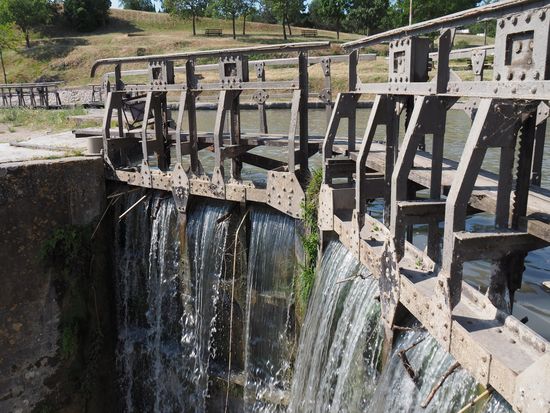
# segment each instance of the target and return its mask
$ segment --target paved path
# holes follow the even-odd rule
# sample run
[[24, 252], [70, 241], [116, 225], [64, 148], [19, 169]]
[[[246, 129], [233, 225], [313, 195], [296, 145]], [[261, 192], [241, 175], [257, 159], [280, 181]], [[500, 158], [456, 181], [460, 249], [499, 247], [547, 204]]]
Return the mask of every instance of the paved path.
[[0, 163], [17, 162], [43, 159], [60, 158], [68, 156], [73, 156], [84, 155], [86, 151], [86, 139], [75, 139], [71, 130], [59, 133], [38, 135], [26, 140], [0, 143]]

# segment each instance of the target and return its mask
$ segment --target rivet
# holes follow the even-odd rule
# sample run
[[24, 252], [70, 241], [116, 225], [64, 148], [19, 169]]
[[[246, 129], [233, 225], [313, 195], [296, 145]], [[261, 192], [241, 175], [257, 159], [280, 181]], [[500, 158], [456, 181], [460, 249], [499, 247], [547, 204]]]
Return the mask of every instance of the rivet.
[[537, 92], [537, 88], [536, 87], [532, 87], [530, 91], [531, 91], [532, 94], [535, 94]]
[[504, 19], [502, 19], [499, 21], [499, 25], [502, 29], [504, 27], [505, 23]]
[[529, 23], [531, 19], [531, 15], [529, 14], [527, 14], [525, 18], [525, 20], [528, 24]]
[[500, 73], [496, 73], [496, 77], [495, 77], [498, 82], [501, 78], [501, 77]]
[[538, 17], [539, 15], [540, 20], [544, 20], [546, 15], [545, 11], [543, 10], [540, 11]]
[[517, 24], [517, 18], [518, 17], [514, 16], [511, 21], [512, 21], [512, 24], [515, 25]]
[[533, 74], [533, 78], [537, 80], [538, 78], [539, 80], [540, 75], [538, 71], [534, 71]]
[[507, 76], [508, 80], [512, 80], [513, 78], [513, 73], [514, 72], [510, 71]]

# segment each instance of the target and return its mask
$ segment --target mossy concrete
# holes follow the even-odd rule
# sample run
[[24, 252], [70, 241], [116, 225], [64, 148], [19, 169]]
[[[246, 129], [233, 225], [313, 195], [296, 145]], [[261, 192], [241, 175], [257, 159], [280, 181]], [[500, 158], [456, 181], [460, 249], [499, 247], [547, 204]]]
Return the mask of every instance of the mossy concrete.
[[[0, 411], [21, 412], [51, 409], [45, 399], [54, 393], [57, 399], [67, 397], [66, 404], [75, 406], [67, 411], [83, 411], [81, 402], [75, 402], [70, 395], [64, 394], [62, 388], [67, 381], [67, 363], [61, 355], [62, 333], [59, 323], [62, 317], [62, 309], [52, 271], [46, 270], [40, 255], [41, 248], [57, 229], [70, 226], [93, 227], [101, 215], [105, 204], [104, 168], [102, 159], [77, 157], [61, 159], [0, 164], [0, 173], [0, 271], [2, 283], [0, 290]], [[109, 319], [108, 302], [100, 297], [99, 304], [96, 308], [100, 313], [97, 318]], [[108, 259], [104, 256], [96, 260], [95, 266], [108, 266]], [[103, 294], [106, 286], [98, 284], [97, 289]], [[93, 270], [108, 273], [107, 268]]]

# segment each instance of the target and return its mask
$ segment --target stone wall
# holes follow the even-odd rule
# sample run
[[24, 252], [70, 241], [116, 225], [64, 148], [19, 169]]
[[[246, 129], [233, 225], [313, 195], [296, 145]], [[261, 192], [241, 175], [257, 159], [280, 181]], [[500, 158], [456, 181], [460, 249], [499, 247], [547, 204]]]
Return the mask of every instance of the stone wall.
[[[84, 158], [83, 157], [4, 164], [0, 166], [0, 278], [0, 412], [54, 411], [43, 401], [51, 397], [56, 398], [55, 411], [59, 411], [59, 405], [74, 406], [61, 411], [84, 411], [82, 402], [63, 392], [64, 383], [74, 379], [67, 376], [67, 361], [60, 356], [61, 341], [59, 324], [63, 310], [51, 271], [45, 269], [41, 253], [43, 246], [55, 230], [69, 226], [95, 226], [105, 206], [105, 188], [103, 162], [100, 158]], [[96, 307], [98, 322], [105, 320], [103, 324], [108, 327], [113, 315], [108, 313], [109, 298], [102, 297], [108, 289], [105, 285], [97, 285], [98, 294], [102, 294]], [[96, 260], [94, 266], [102, 265], [103, 269], [93, 269], [105, 274], [100, 284], [109, 283], [108, 257], [103, 256]]]

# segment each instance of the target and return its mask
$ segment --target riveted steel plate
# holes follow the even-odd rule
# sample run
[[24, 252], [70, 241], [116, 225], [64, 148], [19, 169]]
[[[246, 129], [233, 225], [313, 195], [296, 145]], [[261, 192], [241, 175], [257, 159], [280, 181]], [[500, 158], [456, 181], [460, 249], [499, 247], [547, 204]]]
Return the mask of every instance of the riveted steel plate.
[[470, 334], [457, 322], [453, 320], [451, 330], [451, 352], [457, 361], [469, 371], [480, 384], [487, 386], [489, 382], [489, 370], [491, 362], [491, 355], [476, 343]]
[[228, 183], [225, 187], [225, 196], [227, 200], [239, 202], [246, 202], [246, 186], [240, 183]]
[[382, 317], [387, 326], [392, 327], [400, 295], [400, 280], [399, 269], [394, 245], [391, 237], [386, 240], [381, 258], [381, 266], [380, 277], [378, 281], [380, 292], [381, 314]]
[[190, 191], [190, 187], [189, 180], [187, 174], [183, 168], [181, 164], [177, 163], [171, 175], [172, 191], [175, 203], [177, 210], [181, 213], [185, 213], [186, 211]]
[[546, 412], [550, 411], [550, 354], [545, 354], [518, 376], [516, 383], [515, 396], [513, 406], [516, 410], [524, 413], [531, 412]]
[[322, 184], [320, 190], [319, 197], [318, 220], [318, 224], [321, 231], [329, 231], [333, 230], [334, 225], [333, 220], [334, 213], [333, 208], [332, 189], [326, 184]]
[[301, 205], [305, 198], [305, 195], [295, 174], [290, 172], [281, 172], [269, 171], [267, 175], [267, 186], [266, 191], [267, 203], [274, 208], [287, 214], [295, 218], [301, 218], [302, 214]]
[[141, 165], [140, 171], [141, 173], [141, 186], [149, 188], [152, 188], [152, 179], [151, 170], [147, 161], [144, 160]]

